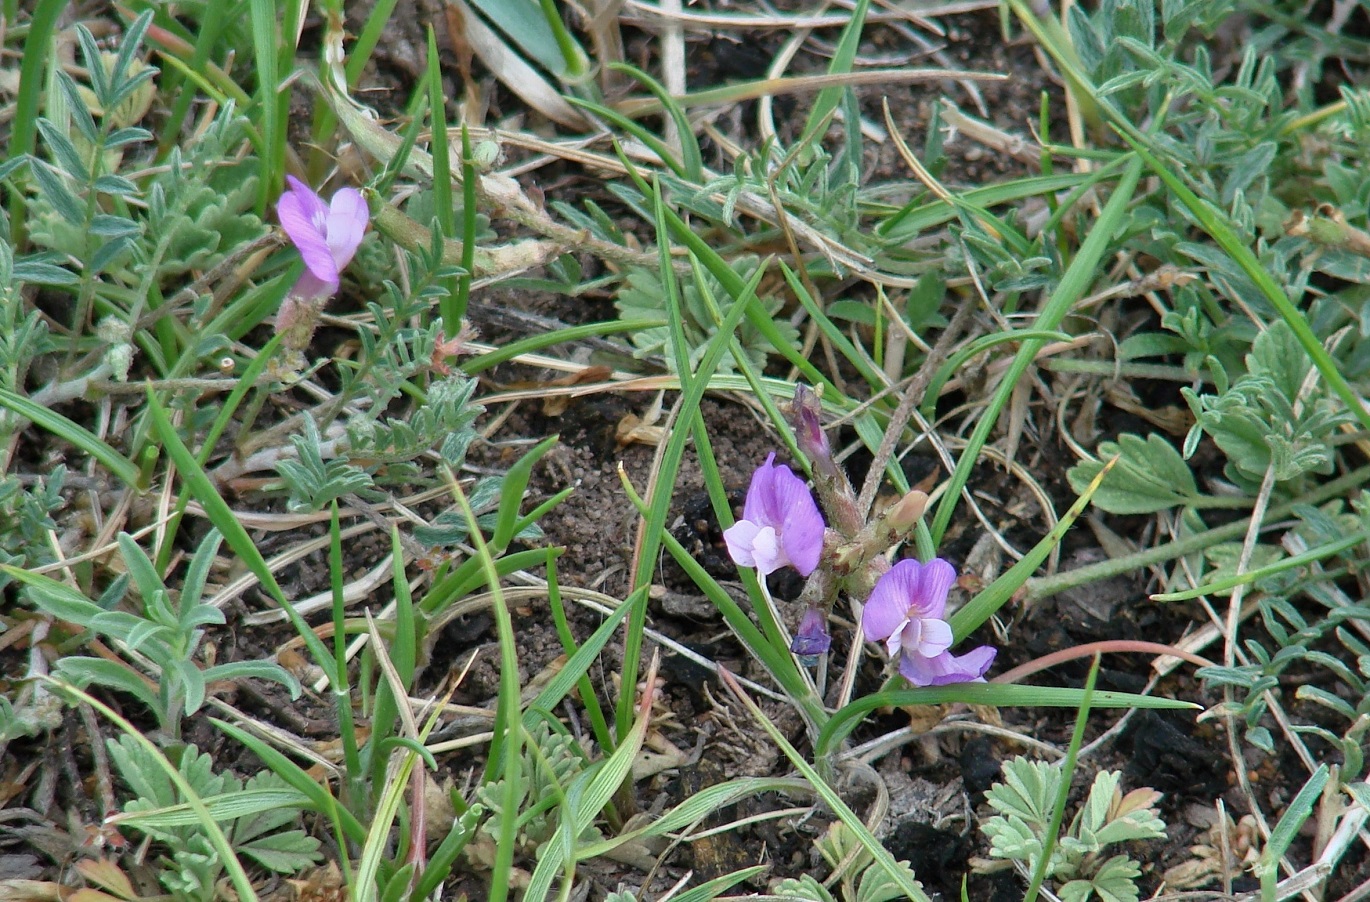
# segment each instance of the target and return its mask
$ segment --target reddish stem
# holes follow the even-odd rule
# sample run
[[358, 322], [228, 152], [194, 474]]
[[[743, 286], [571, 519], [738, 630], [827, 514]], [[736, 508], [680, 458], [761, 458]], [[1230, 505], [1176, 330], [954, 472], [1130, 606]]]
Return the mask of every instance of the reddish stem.
[[1204, 657], [1167, 644], [1133, 640], [1104, 640], [1085, 644], [1057, 651], [1025, 663], [993, 678], [991, 682], [1008, 684], [1015, 683], [1025, 677], [1067, 661], [1092, 656], [1097, 653], [1147, 653], [1177, 657], [1199, 666], [1212, 667], [1218, 665]]

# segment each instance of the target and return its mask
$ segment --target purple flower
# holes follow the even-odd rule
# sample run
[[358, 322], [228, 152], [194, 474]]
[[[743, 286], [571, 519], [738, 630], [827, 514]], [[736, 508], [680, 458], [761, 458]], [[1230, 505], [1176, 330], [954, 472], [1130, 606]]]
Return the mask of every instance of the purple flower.
[[897, 563], [878, 580], [862, 613], [862, 628], [868, 638], [885, 643], [890, 656], [899, 654], [899, 671], [915, 686], [933, 686], [981, 680], [998, 652], [991, 646], [982, 646], [958, 657], [948, 652], [954, 638], [950, 626], [943, 617], [949, 590], [956, 577], [955, 569], [943, 559], [935, 559], [926, 564], [913, 560], [904, 560]]
[[352, 259], [364, 235], [369, 219], [369, 210], [360, 192], [352, 188], [342, 188], [334, 194], [330, 203], [326, 206], [321, 197], [293, 176], [287, 176], [289, 188], [278, 201], [277, 210], [282, 227], [300, 252], [306, 268], [291, 292], [292, 296], [303, 299], [327, 298], [338, 291], [340, 272]]
[[808, 607], [805, 612], [791, 644], [790, 649], [805, 666], [815, 666], [821, 656], [827, 653], [831, 644], [831, 638], [828, 632], [825, 614], [816, 607]]
[[756, 568], [763, 577], [783, 566], [793, 566], [803, 577], [811, 574], [817, 567], [823, 543], [824, 523], [813, 497], [804, 482], [787, 467], [773, 464], [775, 456], [772, 452], [753, 475], [744, 503], [743, 518], [725, 531], [724, 536], [730, 555], [737, 564]]

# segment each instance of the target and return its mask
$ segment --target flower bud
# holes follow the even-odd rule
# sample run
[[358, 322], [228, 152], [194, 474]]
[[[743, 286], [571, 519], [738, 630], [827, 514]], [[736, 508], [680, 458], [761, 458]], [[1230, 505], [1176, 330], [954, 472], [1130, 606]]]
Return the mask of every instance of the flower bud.
[[828, 632], [825, 613], [814, 607], [808, 607], [804, 613], [797, 632], [792, 641], [790, 648], [804, 666], [815, 666], [818, 662], [819, 658], [827, 653], [831, 644], [831, 638]]
[[500, 144], [496, 141], [487, 139], [476, 142], [471, 149], [471, 160], [478, 171], [488, 172], [502, 163], [504, 159], [504, 153]]
[[791, 411], [798, 447], [818, 471], [825, 475], [835, 475], [835, 469], [830, 446], [821, 424], [821, 403], [817, 395], [801, 384], [796, 386]]
[[109, 364], [113, 381], [122, 383], [127, 381], [133, 358], [133, 346], [127, 342], [120, 342], [109, 347], [105, 353], [105, 361]]
[[929, 497], [926, 493], [919, 490], [912, 490], [887, 510], [884, 517], [887, 527], [897, 536], [906, 535], [916, 524], [923, 514], [929, 502]]

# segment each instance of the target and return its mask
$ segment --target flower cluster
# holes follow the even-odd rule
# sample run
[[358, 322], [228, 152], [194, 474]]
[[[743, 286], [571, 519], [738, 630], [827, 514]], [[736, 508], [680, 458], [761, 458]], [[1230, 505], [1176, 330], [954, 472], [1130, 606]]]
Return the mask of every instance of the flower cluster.
[[[790, 648], [806, 664], [815, 663], [830, 647], [826, 610], [833, 595], [821, 608], [809, 591], [823, 574], [815, 574], [824, 556], [825, 523], [813, 496], [806, 484], [787, 467], [775, 464], [773, 452], [752, 476], [741, 519], [723, 533], [731, 557], [739, 566], [755, 567], [762, 578], [786, 565], [811, 578], [805, 597], [810, 600]], [[954, 635], [944, 616], [948, 593], [957, 575], [951, 564], [938, 558], [926, 564], [913, 560], [902, 560], [876, 578], [860, 618], [866, 637], [884, 643], [891, 657], [898, 657], [900, 673], [914, 686], [933, 686], [981, 680], [995, 658], [996, 649], [985, 645], [957, 657], [949, 651]], [[829, 569], [865, 554], [864, 546], [889, 541], [890, 523], [842, 549], [829, 549]], [[805, 419], [801, 408], [801, 444], [832, 464], [816, 416]], [[927, 496], [921, 496], [895, 506], [895, 528], [905, 531], [920, 514]], [[834, 465], [822, 468], [815, 462], [817, 476], [832, 483], [846, 482]], [[854, 532], [850, 524], [839, 521], [834, 541], [840, 541], [842, 532]]]
[[924, 564], [912, 559], [899, 561], [878, 580], [862, 612], [862, 628], [869, 639], [884, 642], [890, 656], [899, 655], [899, 671], [915, 686], [934, 686], [982, 679], [996, 656], [996, 649], [984, 645], [957, 657], [948, 652], [953, 640], [952, 627], [943, 619], [949, 590], [956, 577], [955, 569], [947, 562], [938, 558]]
[[817, 506], [805, 483], [786, 466], [774, 464], [775, 453], [771, 453], [753, 475], [744, 503], [743, 517], [723, 533], [731, 557], [738, 565], [755, 567], [763, 577], [785, 566], [792, 566], [803, 576], [809, 576], [818, 566], [823, 544], [824, 523]]
[[[734, 562], [742, 566], [755, 567], [763, 578], [783, 566], [791, 566], [806, 578], [817, 569], [822, 552], [825, 526], [817, 505], [806, 484], [787, 467], [774, 464], [775, 453], [771, 453], [754, 473], [744, 502], [743, 517], [724, 532], [725, 543]], [[806, 612], [790, 648], [805, 664], [811, 664], [828, 651], [831, 641], [823, 611], [810, 607]]]

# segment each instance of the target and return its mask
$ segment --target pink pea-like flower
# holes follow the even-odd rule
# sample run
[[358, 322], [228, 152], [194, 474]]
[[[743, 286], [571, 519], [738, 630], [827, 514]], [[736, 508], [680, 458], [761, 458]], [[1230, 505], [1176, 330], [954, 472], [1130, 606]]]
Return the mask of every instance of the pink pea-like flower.
[[899, 671], [915, 686], [933, 686], [981, 680], [998, 653], [992, 646], [982, 646], [958, 657], [949, 652], [953, 639], [952, 629], [943, 617], [949, 590], [956, 577], [955, 569], [943, 559], [935, 559], [925, 564], [912, 560], [902, 560], [879, 578], [862, 613], [862, 628], [868, 638], [884, 643], [891, 656], [899, 655]]
[[352, 259], [364, 235], [369, 219], [369, 210], [360, 192], [349, 187], [338, 190], [327, 205], [318, 194], [293, 176], [286, 176], [289, 187], [278, 201], [277, 210], [282, 227], [303, 258], [306, 268], [291, 292], [292, 297], [308, 300], [326, 298], [338, 291], [340, 272]]
[[817, 568], [823, 544], [824, 522], [812, 495], [805, 483], [786, 466], [773, 464], [775, 456], [772, 452], [753, 475], [744, 504], [743, 517], [723, 533], [732, 560], [742, 566], [755, 567], [763, 577], [784, 566], [792, 566], [803, 576], [808, 576]]

